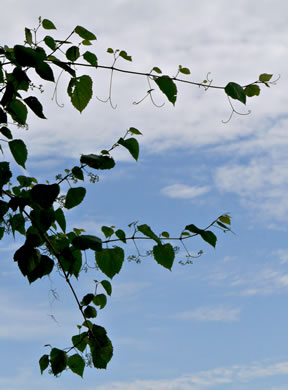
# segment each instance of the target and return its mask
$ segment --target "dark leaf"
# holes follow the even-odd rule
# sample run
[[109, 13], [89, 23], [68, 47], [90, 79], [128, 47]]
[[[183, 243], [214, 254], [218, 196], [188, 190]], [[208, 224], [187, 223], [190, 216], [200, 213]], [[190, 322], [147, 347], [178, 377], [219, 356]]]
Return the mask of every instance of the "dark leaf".
[[157, 263], [170, 270], [171, 270], [174, 261], [175, 255], [172, 245], [169, 243], [162, 245], [155, 245], [153, 248], [153, 253], [154, 257], [157, 262]]
[[105, 290], [108, 295], [111, 296], [112, 292], [112, 287], [111, 283], [107, 280], [103, 280], [102, 282], [101, 280], [101, 284], [102, 286]]
[[81, 168], [77, 166], [76, 166], [72, 168], [72, 173], [75, 177], [76, 179], [84, 181], [84, 177], [83, 172]]
[[122, 50], [119, 52], [119, 56], [128, 61], [132, 61], [132, 57], [128, 55], [126, 51]]
[[106, 226], [102, 226], [101, 229], [105, 236], [107, 238], [111, 237], [114, 233], [114, 229], [110, 227]]
[[42, 356], [39, 361], [40, 371], [41, 369], [41, 374], [43, 374], [43, 373], [48, 366], [49, 364], [49, 355], [46, 354]]
[[18, 64], [21, 66], [35, 67], [46, 59], [46, 54], [43, 48], [32, 49], [32, 48], [20, 45], [15, 45], [14, 48], [14, 52], [15, 58]]
[[162, 72], [159, 67], [153, 67], [153, 68], [151, 72], [153, 71], [159, 74], [163, 73]]
[[84, 314], [86, 318], [95, 318], [97, 316], [97, 312], [95, 308], [92, 306], [88, 305], [84, 310]]
[[67, 193], [64, 207], [68, 209], [70, 209], [78, 205], [82, 202], [84, 198], [86, 193], [86, 189], [83, 187], [79, 187], [75, 188], [70, 188]]
[[31, 283], [44, 276], [48, 275], [52, 272], [54, 265], [54, 261], [47, 256], [45, 255], [41, 255], [39, 263], [36, 265], [35, 269], [27, 274], [27, 277], [29, 281], [29, 283]]
[[54, 211], [51, 207], [50, 209], [36, 209], [31, 211], [30, 214], [32, 221], [36, 228], [40, 228], [44, 232], [48, 230], [55, 221], [55, 215]]
[[95, 253], [96, 262], [101, 271], [107, 276], [112, 279], [117, 273], [119, 273], [122, 267], [124, 260], [124, 252], [122, 248], [118, 247], [113, 247], [115, 248], [110, 248], [104, 249]]
[[260, 94], [260, 88], [259, 86], [254, 84], [255, 85], [250, 85], [245, 88], [245, 92], [246, 96], [251, 97], [255, 96], [259, 96]]
[[52, 70], [50, 66], [45, 62], [42, 62], [38, 64], [37, 65], [35, 68], [36, 73], [43, 79], [49, 81], [54, 82], [54, 75]]
[[89, 335], [89, 341], [90, 349], [92, 357], [92, 361], [95, 368], [102, 369], [106, 369], [107, 365], [111, 359], [113, 355], [113, 349], [112, 344], [110, 340], [107, 335], [106, 330], [102, 327], [97, 325], [93, 325], [92, 330]]
[[41, 104], [37, 98], [33, 96], [31, 96], [24, 99], [25, 102], [34, 113], [39, 117], [43, 119], [47, 119], [46, 118], [43, 113], [43, 108]]
[[102, 309], [106, 306], [107, 302], [107, 298], [105, 294], [98, 294], [93, 298], [93, 302], [96, 306], [100, 306], [100, 309]]
[[101, 239], [95, 236], [89, 235], [82, 235], [75, 237], [72, 242], [75, 247], [81, 250], [85, 250], [90, 249], [96, 251], [101, 251], [102, 249], [102, 243]]
[[96, 36], [92, 33], [83, 27], [78, 25], [75, 29], [75, 33], [79, 35], [82, 39], [87, 40], [96, 40]]
[[0, 130], [1, 133], [7, 138], [11, 140], [12, 138], [13, 140], [13, 137], [11, 131], [6, 127], [1, 127]]
[[33, 44], [32, 34], [30, 29], [29, 28], [25, 28], [25, 37], [26, 41], [29, 45]]
[[132, 134], [137, 135], [142, 135], [142, 133], [137, 129], [133, 127], [130, 127], [128, 131]]
[[9, 167], [9, 163], [7, 162], [0, 162], [0, 193], [1, 195], [1, 190], [3, 186], [9, 182], [12, 176], [12, 174]]
[[42, 27], [45, 29], [49, 30], [53, 29], [57, 29], [56, 28], [52, 21], [51, 21], [47, 19], [43, 19], [42, 23]]
[[93, 53], [89, 51], [86, 51], [83, 55], [83, 57], [87, 62], [93, 66], [97, 67], [98, 62], [97, 60], [97, 56]]
[[85, 366], [85, 362], [83, 358], [79, 355], [77, 354], [75, 354], [69, 357], [67, 362], [68, 366], [71, 370], [73, 372], [82, 377], [83, 377], [83, 374]]
[[81, 302], [81, 305], [85, 306], [89, 305], [92, 301], [95, 295], [91, 293], [87, 293], [89, 294], [86, 294], [83, 298]]
[[202, 234], [200, 233], [204, 230], [200, 229], [193, 224], [189, 224], [191, 225], [187, 225], [185, 228], [185, 230], [187, 230], [192, 233], [197, 234]]
[[36, 184], [31, 190], [31, 197], [33, 201], [43, 208], [47, 209], [51, 208], [53, 204], [60, 192], [60, 186], [57, 184], [48, 185], [44, 184]]
[[81, 352], [83, 352], [85, 349], [87, 345], [88, 341], [88, 333], [86, 332], [84, 332], [78, 335], [73, 336], [72, 339], [73, 346], [79, 350]]
[[18, 164], [24, 168], [25, 168], [25, 163], [27, 159], [28, 155], [27, 149], [25, 144], [22, 140], [18, 139], [16, 139], [8, 142], [9, 148], [17, 164]]
[[27, 117], [27, 108], [20, 100], [16, 99], [15, 99], [11, 101], [7, 107], [7, 110], [11, 116], [13, 120], [21, 125], [25, 125]]
[[273, 74], [270, 74], [264, 73], [259, 76], [259, 81], [266, 83], [270, 81], [273, 76]]
[[73, 69], [69, 66], [63, 62], [58, 60], [59, 59], [54, 58], [50, 60], [54, 63], [52, 64], [54, 64], [64, 70], [70, 74], [71, 74], [72, 77], [75, 77], [76, 75], [76, 73], [74, 69]]
[[70, 78], [71, 79], [68, 86], [67, 92], [70, 97], [72, 105], [80, 112], [82, 112], [85, 108], [91, 99], [92, 97], [92, 81], [91, 77], [87, 75], [82, 75], [84, 76]]
[[55, 50], [56, 48], [56, 43], [54, 39], [55, 38], [51, 38], [53, 37], [47, 35], [46, 37], [45, 35], [44, 41], [47, 46], [52, 50]]
[[79, 48], [78, 46], [72, 46], [68, 48], [66, 52], [66, 57], [69, 61], [74, 62], [78, 59], [80, 55]]
[[179, 72], [183, 74], [187, 75], [191, 74], [190, 70], [188, 69], [190, 68], [182, 67], [180, 64], [179, 68]]
[[166, 75], [160, 77], [154, 78], [155, 83], [157, 84], [160, 89], [166, 96], [170, 102], [171, 102], [174, 106], [176, 101], [177, 95], [177, 87], [176, 85], [170, 77]]
[[17, 231], [21, 234], [24, 235], [26, 235], [25, 224], [25, 219], [22, 214], [14, 214], [10, 220], [11, 227], [13, 235], [14, 235], [16, 230]]
[[246, 95], [244, 89], [238, 84], [233, 82], [229, 82], [226, 86], [225, 89], [225, 93], [230, 97], [234, 99], [238, 100], [244, 104], [246, 104]]
[[138, 225], [137, 228], [141, 233], [157, 242], [159, 244], [161, 244], [161, 240], [159, 238], [151, 229], [147, 224], [142, 224], [144, 225]]
[[66, 221], [64, 213], [62, 209], [63, 208], [58, 208], [55, 212], [55, 217], [56, 221], [64, 233], [65, 233], [66, 229]]
[[115, 233], [118, 238], [124, 243], [126, 243], [126, 236], [124, 231], [120, 229], [117, 229]]
[[9, 209], [9, 204], [7, 202], [0, 200], [0, 220], [2, 220], [2, 219]]
[[20, 175], [16, 177], [18, 178], [17, 179], [21, 187], [30, 187], [32, 183], [37, 183], [37, 180], [33, 177], [23, 176], [25, 175]]
[[0, 124], [5, 123], [3, 124], [7, 124], [7, 116], [6, 111], [5, 113], [1, 107], [0, 110]]
[[203, 230], [200, 234], [203, 240], [210, 244], [211, 246], [215, 247], [216, 245], [217, 238], [216, 236], [213, 232], [209, 231], [207, 231]]
[[121, 138], [116, 142], [120, 145], [121, 145], [127, 149], [135, 160], [137, 161], [139, 156], [139, 145], [138, 141], [134, 138], [130, 138], [126, 139]]
[[67, 365], [67, 356], [65, 352], [65, 351], [55, 348], [53, 348], [50, 353], [50, 360], [52, 373], [56, 376], [57, 375], [66, 369]]
[[78, 278], [82, 265], [82, 258], [81, 251], [77, 249], [69, 247], [65, 247], [61, 252], [61, 263], [64, 269], [68, 274], [73, 275], [77, 278]]
[[86, 164], [91, 168], [103, 170], [106, 169], [111, 169], [115, 166], [115, 162], [114, 159], [108, 156], [99, 156], [94, 154], [91, 154], [87, 155], [82, 155], [80, 159], [81, 164]]

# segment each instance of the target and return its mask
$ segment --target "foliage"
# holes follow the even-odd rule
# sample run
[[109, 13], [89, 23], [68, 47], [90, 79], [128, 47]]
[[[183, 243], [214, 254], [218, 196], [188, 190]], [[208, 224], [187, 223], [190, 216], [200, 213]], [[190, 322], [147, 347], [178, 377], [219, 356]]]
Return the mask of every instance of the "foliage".
[[[8, 233], [24, 235], [26, 242], [14, 253], [14, 260], [17, 264], [21, 273], [32, 283], [51, 273], [57, 269], [70, 289], [83, 318], [83, 323], [77, 326], [79, 332], [72, 336], [71, 346], [63, 349], [52, 347], [49, 354], [44, 354], [39, 361], [41, 374], [49, 367], [49, 372], [56, 376], [67, 369], [78, 375], [83, 376], [85, 366], [90, 364], [99, 369], [105, 369], [113, 354], [113, 347], [105, 329], [91, 321], [107, 304], [107, 297], [112, 294], [111, 280], [121, 271], [125, 258], [124, 246], [129, 242], [134, 242], [138, 253], [134, 258], [137, 262], [141, 255], [136, 243], [140, 240], [149, 240], [154, 241], [151, 252], [156, 262], [168, 270], [172, 269], [175, 259], [175, 247], [171, 244], [177, 240], [187, 250], [187, 263], [192, 257], [183, 242], [197, 235], [214, 248], [218, 237], [209, 228], [217, 227], [224, 231], [230, 231], [230, 216], [226, 214], [219, 217], [203, 230], [192, 224], [188, 224], [175, 238], [165, 231], [158, 236], [147, 224], [130, 223], [130, 234], [121, 229], [107, 226], [102, 227], [103, 237], [84, 234], [83, 230], [75, 228], [71, 231], [66, 231], [66, 211], [81, 204], [86, 196], [86, 187], [78, 185], [78, 181], [84, 181], [87, 176], [93, 181], [97, 180], [97, 174], [87, 174], [85, 168], [89, 167], [95, 171], [112, 169], [116, 165], [111, 152], [117, 147], [124, 147], [137, 162], [139, 154], [139, 144], [136, 138], [142, 134], [137, 128], [130, 127], [124, 136], [112, 145], [110, 149], [81, 156], [79, 163], [70, 169], [65, 169], [65, 176], [57, 175], [54, 184], [38, 183], [37, 178], [21, 175], [16, 177], [17, 182], [12, 180], [13, 174], [9, 161], [0, 161], [0, 240]], [[25, 169], [28, 157], [28, 150], [23, 140], [14, 138], [13, 126], [23, 127], [27, 126], [27, 115], [29, 110], [41, 119], [46, 119], [41, 102], [32, 93], [36, 87], [42, 92], [43, 88], [34, 84], [33, 79], [36, 75], [46, 82], [55, 83], [57, 89], [57, 71], [66, 72], [70, 78], [67, 88], [67, 93], [73, 106], [81, 113], [87, 106], [92, 98], [93, 81], [89, 75], [79, 73], [78, 68], [88, 67], [108, 70], [112, 73], [108, 100], [113, 108], [111, 93], [113, 73], [120, 72], [147, 78], [150, 87], [148, 93], [153, 103], [151, 81], [174, 106], [177, 98], [177, 81], [205, 88], [217, 88], [225, 92], [228, 98], [236, 99], [245, 105], [248, 97], [260, 95], [260, 85], [270, 86], [272, 75], [263, 73], [258, 80], [245, 86], [230, 81], [225, 87], [214, 86], [209, 78], [200, 83], [178, 78], [178, 74], [189, 76], [190, 70], [180, 65], [175, 77], [166, 75], [155, 65], [149, 73], [137, 72], [116, 68], [115, 63], [119, 60], [131, 62], [133, 58], [123, 50], [108, 48], [107, 52], [113, 56], [112, 66], [99, 65], [97, 55], [85, 49], [97, 38], [94, 34], [81, 26], [77, 26], [65, 40], [59, 40], [45, 33], [46, 29], [50, 33], [57, 28], [51, 20], [39, 18], [38, 28], [33, 29], [25, 28], [25, 45], [5, 46], [0, 47], [0, 131], [3, 137], [2, 144], [7, 143], [12, 157], [18, 165]], [[82, 258], [85, 251], [94, 252], [95, 267], [109, 279], [95, 281], [95, 291], [87, 293], [82, 299], [78, 297], [71, 281], [77, 279], [85, 264]], [[64, 186], [68, 183], [69, 187], [68, 192]], [[70, 42], [72, 36], [76, 42]]]

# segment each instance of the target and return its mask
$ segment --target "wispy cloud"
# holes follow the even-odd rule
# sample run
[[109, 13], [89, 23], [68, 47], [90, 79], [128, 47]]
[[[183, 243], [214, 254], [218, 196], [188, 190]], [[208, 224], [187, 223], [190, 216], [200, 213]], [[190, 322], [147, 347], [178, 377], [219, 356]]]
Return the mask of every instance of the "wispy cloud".
[[186, 311], [175, 314], [174, 318], [182, 320], [202, 321], [205, 322], [225, 322], [238, 321], [241, 309], [239, 308], [228, 307], [223, 305], [219, 306], [212, 306], [200, 307], [190, 311]]
[[183, 184], [178, 184], [176, 183], [162, 188], [161, 193], [166, 196], [171, 198], [188, 199], [192, 199], [196, 197], [198, 197], [210, 191], [210, 187], [208, 186], [191, 186]]

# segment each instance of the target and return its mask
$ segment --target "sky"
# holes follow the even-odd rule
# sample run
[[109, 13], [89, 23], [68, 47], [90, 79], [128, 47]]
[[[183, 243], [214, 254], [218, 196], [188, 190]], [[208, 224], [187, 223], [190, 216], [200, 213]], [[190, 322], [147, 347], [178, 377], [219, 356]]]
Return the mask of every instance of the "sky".
[[[226, 123], [232, 110], [224, 93], [218, 90], [204, 90], [194, 86], [178, 85], [178, 98], [174, 108], [157, 89], [153, 95], [158, 108], [147, 99], [137, 105], [132, 103], [142, 99], [149, 88], [146, 79], [115, 73], [112, 91], [114, 109], [98, 100], [108, 98], [110, 73], [99, 69], [89, 73], [93, 78], [93, 99], [81, 115], [73, 109], [65, 94], [68, 78], [59, 79], [57, 104], [52, 98], [54, 90], [50, 83], [44, 83], [45, 92], [41, 97], [48, 120], [40, 120], [29, 114], [29, 130], [15, 129], [15, 134], [25, 140], [29, 150], [26, 172], [16, 167], [20, 173], [37, 176], [42, 182], [55, 180], [55, 175], [77, 164], [80, 154], [95, 153], [108, 148], [131, 127], [141, 130], [139, 162], [135, 162], [126, 151], [115, 151], [116, 166], [113, 170], [99, 174], [99, 183], [87, 184], [88, 194], [82, 206], [68, 212], [69, 227], [84, 228], [88, 234], [100, 235], [101, 225], [113, 225], [128, 231], [127, 225], [134, 221], [149, 224], [155, 232], [167, 231], [176, 236], [189, 223], [203, 228], [223, 213], [230, 213], [233, 233], [216, 232], [218, 239], [216, 250], [197, 238], [187, 242], [189, 253], [196, 254], [202, 249], [204, 254], [190, 265], [182, 266], [176, 262], [171, 272], [154, 263], [152, 258], [144, 258], [141, 264], [126, 261], [120, 274], [113, 279], [113, 292], [106, 308], [98, 313], [97, 322], [106, 328], [114, 346], [114, 355], [106, 371], [86, 368], [83, 379], [66, 371], [58, 378], [39, 373], [38, 360], [47, 350], [46, 343], [62, 348], [68, 345], [81, 320], [70, 293], [57, 273], [30, 285], [22, 276], [13, 261], [13, 254], [23, 241], [21, 236], [0, 241], [1, 268], [0, 273], [0, 390], [95, 390], [288, 390], [288, 352], [287, 325], [288, 263], [287, 232], [288, 202], [287, 112], [288, 6], [284, 0], [240, 1], [150, 0], [144, 2], [122, 0], [74, 2], [65, 0], [48, 2], [1, 0], [1, 44], [11, 46], [24, 42], [24, 27], [34, 28], [39, 16], [53, 20], [59, 39], [67, 36], [78, 24], [94, 32], [98, 39], [93, 47], [101, 65], [111, 65], [111, 57], [105, 51], [109, 47], [125, 50], [133, 59], [132, 64], [119, 59], [118, 66], [124, 69], [148, 72], [156, 65], [166, 74], [174, 76], [180, 64], [191, 69], [189, 80], [200, 82], [208, 77], [217, 85], [224, 86], [231, 81], [244, 84], [257, 80], [261, 73], [273, 74], [273, 80], [280, 78], [271, 88], [262, 88], [260, 96], [249, 99], [246, 106], [233, 102], [240, 113], [250, 115], [235, 115]], [[80, 296], [93, 288], [93, 280], [102, 276], [91, 270], [72, 282]], [[186, 261], [184, 249], [180, 247], [177, 260]], [[135, 248], [127, 245], [126, 256], [135, 254]], [[144, 252], [152, 247], [147, 244], [139, 248]]]

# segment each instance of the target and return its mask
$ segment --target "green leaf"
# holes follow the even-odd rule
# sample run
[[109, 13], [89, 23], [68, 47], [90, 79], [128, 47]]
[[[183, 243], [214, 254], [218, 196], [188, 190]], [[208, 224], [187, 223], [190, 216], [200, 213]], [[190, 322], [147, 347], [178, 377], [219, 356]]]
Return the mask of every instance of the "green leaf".
[[106, 226], [102, 226], [101, 229], [105, 236], [107, 238], [111, 237], [114, 233], [114, 229], [110, 227]]
[[102, 280], [101, 283], [102, 286], [105, 290], [108, 295], [111, 296], [112, 292], [112, 287], [111, 283], [107, 280]]
[[260, 87], [258, 85], [252, 84], [253, 85], [249, 85], [245, 88], [244, 92], [245, 91], [246, 96], [251, 97], [255, 96], [259, 96], [260, 94]]
[[105, 294], [98, 294], [93, 298], [93, 302], [96, 306], [100, 306], [100, 309], [102, 309], [106, 306], [107, 302], [107, 298]]
[[126, 51], [122, 50], [118, 53], [120, 54], [118, 55], [127, 61], [132, 61], [132, 57], [128, 55]]
[[260, 81], [264, 83], [269, 82], [273, 76], [273, 74], [270, 74], [264, 73], [259, 76], [259, 81]]
[[72, 173], [75, 177], [76, 179], [84, 181], [84, 177], [83, 172], [81, 168], [77, 166], [76, 166], [72, 168]]
[[94, 154], [91, 154], [87, 155], [82, 155], [80, 159], [81, 164], [86, 164], [91, 168], [103, 170], [107, 169], [111, 169], [115, 166], [115, 162], [114, 159], [108, 156], [99, 156]]
[[96, 251], [101, 251], [102, 249], [102, 240], [99, 238], [95, 236], [89, 235], [82, 235], [75, 237], [72, 241], [73, 245], [77, 248], [81, 250], [85, 250], [90, 249]]
[[171, 270], [174, 261], [175, 255], [172, 245], [169, 243], [162, 245], [155, 245], [153, 248], [153, 253], [154, 257], [157, 262], [157, 263], [170, 270]]
[[37, 181], [34, 177], [30, 177], [22, 175], [18, 175], [20, 176], [17, 176], [17, 179], [21, 187], [29, 187], [33, 184], [31, 183], [37, 183]]
[[160, 89], [166, 96], [170, 102], [171, 102], [174, 106], [176, 101], [177, 95], [177, 87], [176, 85], [170, 77], [166, 75], [160, 77], [154, 78], [155, 83], [157, 84]]
[[152, 71], [150, 72], [154, 72], [153, 71], [159, 74], [163, 73], [162, 72], [159, 67], [153, 67]]
[[9, 209], [9, 207], [8, 203], [1, 200], [0, 201], [0, 220], [2, 220], [2, 219]]
[[28, 155], [27, 149], [25, 144], [22, 140], [18, 139], [16, 139], [8, 142], [9, 148], [17, 164], [18, 164], [24, 168], [25, 168], [25, 163], [27, 159]]
[[12, 174], [9, 167], [9, 163], [7, 162], [0, 162], [0, 193], [1, 195], [1, 190], [3, 186], [9, 182], [12, 176]]
[[37, 265], [34, 270], [28, 273], [27, 276], [29, 283], [31, 283], [43, 277], [44, 276], [49, 275], [52, 271], [54, 267], [54, 261], [47, 256], [46, 255], [42, 255], [41, 254], [39, 263]]
[[91, 293], [89, 293], [85, 295], [82, 300], [81, 303], [82, 306], [88, 306], [92, 301], [95, 295]]
[[43, 19], [42, 23], [42, 27], [45, 29], [49, 30], [53, 29], [57, 29], [56, 28], [52, 21], [51, 21], [47, 19]]
[[36, 65], [35, 69], [36, 72], [42, 79], [53, 82], [55, 81], [53, 72], [51, 67], [45, 62], [42, 62]]
[[89, 51], [86, 51], [83, 55], [83, 57], [87, 62], [93, 66], [97, 67], [98, 63], [97, 56], [93, 53]]
[[25, 125], [27, 117], [27, 108], [20, 100], [16, 99], [15, 99], [11, 101], [7, 108], [7, 110], [11, 116], [13, 120], [21, 125]]
[[66, 229], [66, 221], [64, 213], [62, 209], [63, 208], [58, 208], [55, 212], [55, 217], [56, 221], [64, 233], [65, 233]]
[[112, 54], [114, 53], [114, 50], [112, 48], [108, 48], [107, 51], [107, 53]]
[[238, 100], [244, 104], [246, 104], [246, 95], [244, 89], [238, 84], [233, 82], [229, 82], [226, 86], [225, 89], [225, 93], [232, 98]]
[[48, 367], [49, 363], [49, 355], [46, 354], [42, 356], [39, 361], [40, 371], [41, 369], [41, 376], [47, 367]]
[[113, 355], [113, 349], [112, 344], [110, 340], [107, 336], [106, 330], [102, 327], [97, 325], [93, 325], [92, 330], [89, 335], [89, 341], [90, 349], [92, 357], [92, 361], [95, 368], [102, 369], [106, 369], [107, 365], [111, 359]]
[[160, 245], [161, 245], [161, 241], [157, 235], [151, 230], [150, 226], [147, 225], [147, 224], [137, 225], [138, 232], [139, 231], [146, 236], [152, 239], [158, 243]]
[[120, 229], [118, 229], [117, 231], [116, 229], [115, 235], [124, 243], [126, 243], [126, 236], [124, 231]]
[[4, 227], [0, 227], [0, 239], [1, 241], [3, 237], [5, 232], [5, 228]]
[[168, 239], [170, 236], [168, 232], [165, 231], [161, 233], [161, 236]]
[[[71, 74], [72, 77], [76, 77], [76, 73], [74, 69], [73, 69], [69, 66], [63, 62], [61, 61], [60, 61], [54, 57], [51, 60], [53, 63], [54, 64], [64, 70], [70, 74]], [[50, 60], [50, 57], [49, 58]]]
[[97, 252], [95, 254], [96, 262], [101, 271], [107, 276], [111, 279], [118, 273], [119, 273], [122, 267], [124, 260], [124, 252], [122, 248], [118, 247], [113, 247], [115, 248], [109, 248], [101, 250], [103, 251]]
[[22, 235], [26, 235], [25, 224], [25, 219], [22, 214], [14, 214], [10, 220], [9, 222], [10, 222], [13, 235], [14, 237], [15, 231], [17, 231]]
[[84, 314], [86, 318], [95, 318], [97, 316], [97, 312], [95, 308], [92, 306], [87, 306], [84, 310]]
[[227, 225], [231, 225], [231, 217], [228, 215], [227, 214], [220, 216], [218, 219], [218, 220]]
[[95, 40], [97, 39], [95, 35], [94, 34], [83, 27], [78, 25], [75, 29], [74, 32], [79, 35], [82, 39], [87, 40]]
[[69, 357], [68, 358], [67, 364], [71, 371], [82, 377], [83, 377], [83, 374], [85, 366], [85, 361], [80, 355], [76, 354], [73, 355]]
[[7, 138], [11, 140], [12, 139], [13, 139], [12, 133], [11, 132], [8, 128], [4, 126], [5, 127], [1, 127], [0, 130], [0, 132]]
[[81, 352], [83, 352], [87, 346], [88, 340], [88, 333], [86, 332], [84, 332], [78, 335], [73, 336], [72, 339], [73, 346], [79, 350]]
[[91, 77], [87, 75], [82, 75], [84, 76], [70, 78], [71, 79], [68, 86], [67, 92], [70, 97], [72, 105], [80, 112], [82, 112], [85, 108], [89, 102], [92, 97], [92, 81]]
[[66, 369], [67, 365], [67, 356], [65, 352], [65, 351], [56, 348], [52, 348], [51, 352], [50, 353], [50, 360], [52, 373], [56, 376], [57, 375]]
[[82, 202], [84, 198], [86, 193], [86, 189], [83, 187], [78, 187], [76, 188], [70, 188], [67, 193], [65, 202], [64, 207], [68, 209], [70, 209], [78, 205]]
[[79, 58], [80, 54], [79, 47], [77, 46], [72, 46], [68, 48], [66, 52], [66, 58], [70, 61], [74, 62]]
[[188, 75], [192, 73], [190, 71], [189, 68], [183, 67], [180, 65], [179, 66], [179, 72], [183, 74]]
[[134, 138], [123, 139], [122, 137], [116, 142], [120, 145], [121, 145], [127, 149], [135, 160], [137, 161], [139, 156], [139, 145], [138, 141]]
[[216, 235], [212, 232], [211, 231], [207, 231], [203, 230], [200, 234], [203, 240], [205, 241], [215, 248], [217, 239]]
[[0, 123], [3, 124], [1, 123], [7, 124], [7, 116], [6, 112], [3, 111], [1, 107], [0, 110]]
[[204, 230], [200, 229], [193, 224], [189, 224], [191, 225], [187, 225], [185, 228], [185, 230], [187, 230], [192, 233], [198, 234], [202, 234], [200, 233]]
[[47, 35], [46, 37], [45, 35], [44, 41], [47, 46], [52, 50], [54, 51], [55, 50], [57, 46], [56, 47], [56, 43], [53, 37]]
[[130, 133], [136, 135], [142, 135], [142, 133], [137, 129], [133, 127], [130, 127], [128, 131]]
[[54, 211], [51, 207], [50, 209], [36, 209], [31, 211], [30, 214], [32, 221], [35, 225], [38, 229], [38, 227], [44, 231], [47, 231], [55, 221], [55, 215]]
[[43, 112], [43, 108], [41, 104], [37, 98], [33, 96], [31, 96], [24, 99], [25, 102], [34, 113], [39, 117], [43, 119], [48, 119], [44, 116]]
[[83, 45], [88, 46], [92, 45], [92, 44], [89, 40], [85, 39], [87, 40], [83, 40], [82, 43]]
[[30, 29], [29, 28], [25, 28], [25, 36], [26, 42], [30, 45], [34, 44], [33, 43], [32, 34]]
[[21, 66], [35, 67], [41, 63], [46, 59], [46, 54], [43, 48], [37, 47], [39, 48], [34, 49], [25, 46], [19, 45], [15, 45], [14, 48], [14, 52], [15, 58], [18, 64]]
[[44, 184], [37, 184], [32, 188], [30, 192], [32, 200], [36, 203], [41, 207], [47, 209], [51, 208], [53, 204], [60, 192], [60, 186], [57, 184], [48, 185]]

